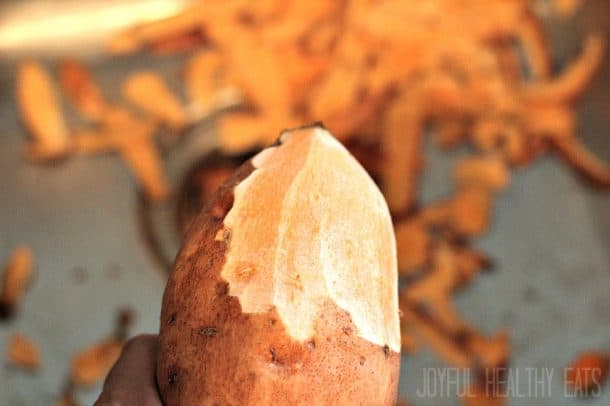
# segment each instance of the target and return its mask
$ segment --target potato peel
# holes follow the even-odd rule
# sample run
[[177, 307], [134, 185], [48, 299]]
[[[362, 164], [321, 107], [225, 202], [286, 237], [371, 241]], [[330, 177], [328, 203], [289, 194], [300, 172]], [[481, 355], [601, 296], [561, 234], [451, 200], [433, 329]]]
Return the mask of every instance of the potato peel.
[[398, 261], [399, 271], [401, 275], [407, 275], [415, 272], [427, 264], [430, 256], [431, 244], [431, 239], [425, 223], [420, 220], [415, 219], [413, 220], [406, 220], [395, 224], [395, 231], [397, 243]]
[[69, 397], [72, 393], [75, 385], [89, 387], [96, 384], [106, 376], [119, 357], [121, 353], [129, 329], [133, 320], [133, 313], [129, 308], [119, 309], [117, 313], [115, 324], [115, 330], [112, 335], [96, 342], [79, 351], [73, 356], [64, 395]]
[[122, 350], [123, 344], [121, 341], [114, 338], [109, 338], [94, 344], [78, 353], [72, 360], [70, 376], [73, 382], [82, 386], [91, 386], [97, 383], [104, 378], [119, 357]]
[[610, 357], [606, 352], [589, 350], [578, 354], [568, 365], [564, 371], [564, 386], [573, 393], [579, 395], [589, 395], [593, 392], [598, 392], [600, 388], [605, 382], [608, 376], [610, 368]]
[[17, 74], [17, 100], [23, 123], [33, 138], [29, 146], [30, 152], [26, 155], [34, 160], [51, 160], [67, 156], [69, 149], [69, 141], [68, 132], [59, 101], [53, 82], [49, 74], [41, 64], [35, 61], [27, 61], [20, 64]]
[[122, 90], [124, 98], [154, 118], [173, 129], [178, 130], [187, 124], [188, 120], [187, 114], [180, 102], [168, 87], [163, 78], [159, 75], [153, 72], [147, 71], [140, 71], [129, 76], [123, 84]]
[[93, 121], [100, 121], [103, 116], [108, 105], [100, 89], [95, 82], [90, 72], [83, 64], [76, 60], [68, 59], [60, 63], [58, 70], [60, 84], [64, 94], [81, 115]]
[[480, 235], [488, 229], [492, 209], [493, 197], [490, 191], [479, 187], [463, 187], [458, 192], [455, 197], [451, 202], [451, 213], [449, 221], [454, 231], [460, 235], [466, 237], [472, 237]]
[[589, 36], [586, 40], [580, 57], [570, 65], [559, 77], [552, 80], [537, 82], [524, 85], [522, 92], [526, 101], [542, 103], [572, 103], [581, 97], [593, 79], [600, 66], [603, 59], [605, 47], [604, 42], [601, 36], [595, 34]]
[[548, 41], [541, 23], [532, 13], [525, 13], [519, 24], [517, 34], [528, 58], [532, 76], [536, 80], [547, 79], [550, 75], [552, 61]]
[[12, 365], [26, 370], [33, 371], [40, 369], [41, 357], [38, 348], [32, 341], [25, 336], [19, 333], [14, 333], [9, 340], [7, 356], [9, 361]]
[[33, 276], [33, 271], [34, 259], [31, 251], [28, 247], [22, 246], [17, 248], [13, 251], [4, 268], [0, 293], [0, 317], [7, 318], [11, 316], [20, 303], [24, 295]]
[[508, 186], [510, 177], [506, 163], [500, 158], [496, 156], [480, 157], [475, 156], [464, 159], [458, 163], [454, 171], [456, 179], [456, 183], [461, 186], [477, 186], [495, 191], [504, 189]]
[[154, 201], [161, 201], [167, 198], [169, 191], [168, 182], [161, 166], [161, 160], [155, 145], [151, 139], [145, 136], [132, 136], [129, 141], [121, 144], [119, 151], [125, 162], [131, 170], [134, 176], [143, 189], [147, 196]]
[[610, 188], [610, 166], [603, 162], [585, 147], [581, 141], [573, 137], [566, 138], [553, 139], [553, 144], [561, 157], [580, 174], [586, 179], [599, 186], [606, 188]]
[[179, 102], [175, 100], [158, 75], [142, 72], [132, 77], [125, 84], [125, 90], [133, 100], [152, 114], [157, 114], [155, 119], [137, 117], [130, 111], [106, 101], [95, 81], [85, 66], [76, 61], [69, 60], [60, 65], [60, 75], [63, 87], [69, 99], [83, 116], [96, 124], [96, 126], [73, 131], [71, 138], [71, 151], [76, 154], [91, 155], [110, 153], [119, 153], [149, 199], [156, 201], [167, 199], [169, 188], [162, 164], [153, 136], [157, 127], [155, 120], [162, 121], [168, 125], [181, 127], [186, 124], [186, 114]]

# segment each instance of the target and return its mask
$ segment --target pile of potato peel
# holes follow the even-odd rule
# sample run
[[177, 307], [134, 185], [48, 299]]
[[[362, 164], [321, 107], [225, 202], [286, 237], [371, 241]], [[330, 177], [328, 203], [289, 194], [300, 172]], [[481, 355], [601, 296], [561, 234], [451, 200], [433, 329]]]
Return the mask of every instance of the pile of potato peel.
[[[451, 365], [481, 370], [505, 366], [509, 359], [508, 334], [503, 331], [486, 337], [460, 317], [451, 298], [491, 264], [487, 256], [468, 245], [486, 232], [493, 217], [495, 197], [510, 185], [511, 169], [528, 165], [545, 154], [557, 155], [591, 183], [610, 188], [610, 168], [596, 158], [576, 136], [578, 125], [574, 106], [591, 82], [603, 58], [604, 42], [594, 33], [585, 38], [581, 53], [557, 74], [552, 72], [552, 54], [533, 0], [457, 0], [397, 1], [348, 0], [284, 1], [216, 0], [198, 3], [174, 17], [130, 28], [109, 40], [109, 52], [117, 54], [140, 52], [167, 53], [192, 52], [182, 74], [186, 98], [175, 94], [155, 72], [135, 72], [124, 81], [121, 90], [128, 107], [107, 100], [85, 67], [77, 61], [65, 61], [58, 65], [59, 88], [90, 126], [69, 130], [62, 119], [52, 78], [35, 61], [22, 64], [16, 90], [23, 120], [32, 137], [26, 155], [33, 160], [52, 160], [75, 154], [119, 153], [151, 200], [165, 200], [170, 192], [154, 139], [160, 127], [179, 134], [217, 107], [239, 101], [242, 108], [223, 114], [218, 121], [218, 144], [226, 154], [236, 154], [272, 143], [281, 129], [319, 120], [346, 145], [366, 149], [374, 158], [361, 162], [378, 181], [394, 217], [401, 277], [405, 279], [401, 293], [403, 348], [409, 353], [426, 344]], [[443, 150], [469, 144], [473, 153], [456, 164], [453, 173], [454, 195], [422, 207], [418, 203], [418, 181], [424, 167], [423, 146], [428, 133]], [[560, 15], [571, 14], [579, 1], [554, 1]]]

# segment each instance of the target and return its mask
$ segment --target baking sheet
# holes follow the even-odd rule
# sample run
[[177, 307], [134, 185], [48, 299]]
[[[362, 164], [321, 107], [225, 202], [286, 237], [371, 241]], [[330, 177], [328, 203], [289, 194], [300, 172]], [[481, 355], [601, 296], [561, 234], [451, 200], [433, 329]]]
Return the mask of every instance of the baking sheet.
[[[137, 196], [128, 173], [118, 159], [111, 157], [79, 158], [51, 167], [28, 164], [21, 157], [25, 134], [19, 125], [12, 94], [14, 63], [3, 60], [0, 72], [0, 258], [5, 258], [17, 243], [30, 244], [36, 256], [37, 277], [16, 319], [8, 324], [0, 324], [0, 352], [5, 348], [9, 334], [19, 329], [40, 345], [43, 361], [42, 370], [33, 376], [10, 368], [0, 368], [0, 404], [23, 405], [50, 404], [56, 397], [73, 352], [105, 335], [112, 327], [115, 309], [127, 305], [138, 313], [133, 332], [156, 332], [165, 275], [146, 248], [137, 219]], [[610, 351], [610, 195], [592, 190], [563, 165], [549, 157], [514, 175], [512, 185], [498, 200], [493, 229], [477, 244], [497, 261], [496, 272], [482, 275], [457, 298], [459, 310], [471, 323], [489, 333], [508, 326], [513, 347], [512, 366], [523, 374], [527, 368], [553, 368], [550, 397], [512, 397], [510, 405], [573, 405], [579, 402], [564, 397], [560, 369], [580, 350], [595, 348]], [[579, 108], [582, 125], [581, 136], [596, 154], [610, 163], [610, 64], [606, 58], [605, 66]], [[608, 28], [610, 5], [604, 0], [591, 1], [573, 22], [550, 26], [559, 65], [575, 53], [585, 31]], [[176, 83], [180, 59], [146, 57], [94, 62], [94, 72], [111, 98], [118, 95], [118, 80], [139, 67], [155, 67]], [[416, 405], [458, 405], [455, 397], [418, 398], [416, 394], [423, 390], [424, 368], [445, 367], [432, 353], [425, 351], [403, 360], [399, 389]], [[428, 147], [428, 171], [424, 180], [424, 197], [432, 198], [444, 193], [452, 157]], [[78, 393], [84, 405], [93, 403], [100, 387]], [[610, 389], [607, 384], [601, 398], [592, 400], [589, 405], [610, 405]], [[209, 127], [200, 134], [207, 149], [213, 145], [213, 127]], [[85, 280], [75, 277], [77, 267], [87, 270]]]

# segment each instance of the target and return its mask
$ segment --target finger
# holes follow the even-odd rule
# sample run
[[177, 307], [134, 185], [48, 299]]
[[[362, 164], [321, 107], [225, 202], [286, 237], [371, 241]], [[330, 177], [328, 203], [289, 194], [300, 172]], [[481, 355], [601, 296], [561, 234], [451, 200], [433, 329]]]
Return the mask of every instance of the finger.
[[94, 406], [114, 406], [123, 405], [146, 406], [161, 406], [162, 404], [158, 393], [155, 375], [158, 346], [158, 337], [154, 335], [140, 335], [131, 339], [126, 343], [119, 359], [109, 373], [104, 384], [102, 393]]

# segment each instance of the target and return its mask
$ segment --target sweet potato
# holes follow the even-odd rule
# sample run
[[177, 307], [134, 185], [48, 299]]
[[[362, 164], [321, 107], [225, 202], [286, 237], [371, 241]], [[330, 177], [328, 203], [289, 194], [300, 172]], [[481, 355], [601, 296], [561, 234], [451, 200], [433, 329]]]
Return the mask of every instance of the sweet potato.
[[375, 404], [395, 404], [401, 345], [397, 293], [397, 268], [394, 235], [388, 209], [380, 192], [361, 166], [326, 130], [313, 126], [283, 132], [276, 144], [260, 153], [237, 170], [221, 188], [191, 228], [173, 268], [163, 299], [157, 379], [165, 404], [362, 404], [375, 400]]

